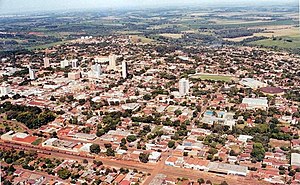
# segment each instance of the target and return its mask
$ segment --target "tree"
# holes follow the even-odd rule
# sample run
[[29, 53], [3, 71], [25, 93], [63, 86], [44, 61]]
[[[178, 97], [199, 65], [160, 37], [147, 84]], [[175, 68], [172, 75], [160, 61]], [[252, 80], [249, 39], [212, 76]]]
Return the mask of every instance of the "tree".
[[64, 180], [68, 179], [71, 175], [71, 173], [68, 169], [64, 168], [60, 168], [62, 169], [58, 170], [57, 174], [60, 178]]
[[152, 98], [151, 94], [145, 94], [143, 97], [143, 99], [148, 101], [149, 100]]
[[115, 156], [115, 152], [112, 148], [108, 148], [106, 152], [106, 155], [109, 156]]
[[99, 154], [101, 150], [99, 145], [97, 144], [92, 144], [90, 147], [91, 154], [92, 153]]
[[126, 136], [128, 137], [126, 138], [129, 143], [136, 141], [136, 139], [137, 139], [135, 135], [128, 135], [130, 136]]
[[168, 146], [169, 148], [173, 148], [175, 145], [175, 141], [172, 140], [168, 142]]
[[139, 158], [140, 161], [144, 163], [147, 163], [149, 160], [149, 154], [147, 153], [140, 153]]
[[251, 153], [251, 156], [257, 160], [258, 161], [262, 161], [264, 158], [265, 154], [265, 150], [262, 144], [260, 143], [254, 143], [253, 145], [253, 149]]
[[203, 178], [199, 178], [197, 181], [200, 185], [206, 182], [204, 180]]
[[50, 97], [50, 101], [56, 101], [55, 97], [53, 95]]

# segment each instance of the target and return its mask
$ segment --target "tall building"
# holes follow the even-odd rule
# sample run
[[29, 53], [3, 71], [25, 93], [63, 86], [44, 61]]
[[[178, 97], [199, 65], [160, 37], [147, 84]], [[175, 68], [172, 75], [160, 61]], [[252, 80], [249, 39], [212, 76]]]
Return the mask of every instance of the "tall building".
[[44, 63], [44, 68], [46, 68], [50, 67], [50, 59], [47, 57], [46, 57], [43, 59]]
[[29, 70], [29, 77], [31, 80], [35, 80], [36, 76], [35, 75], [35, 71], [31, 69], [30, 65], [28, 68]]
[[116, 62], [117, 56], [115, 55], [110, 55], [109, 58], [109, 64], [108, 69], [111, 70], [115, 70], [116, 68]]
[[100, 77], [102, 73], [101, 69], [101, 65], [100, 64], [96, 64], [92, 66], [92, 70], [93, 78], [100, 78]]
[[4, 96], [8, 95], [11, 91], [11, 89], [9, 85], [4, 83], [0, 86], [0, 97], [3, 96]]
[[122, 61], [122, 75], [123, 79], [126, 79], [128, 75], [127, 62], [126, 61]]
[[60, 64], [61, 68], [64, 68], [69, 66], [69, 61], [65, 59], [66, 60], [61, 61]]
[[179, 92], [181, 96], [184, 96], [188, 94], [189, 92], [189, 81], [187, 79], [183, 78], [181, 80], [180, 78], [179, 85]]
[[71, 59], [71, 64], [72, 68], [77, 68], [78, 66], [78, 59], [73, 59], [72, 61]]

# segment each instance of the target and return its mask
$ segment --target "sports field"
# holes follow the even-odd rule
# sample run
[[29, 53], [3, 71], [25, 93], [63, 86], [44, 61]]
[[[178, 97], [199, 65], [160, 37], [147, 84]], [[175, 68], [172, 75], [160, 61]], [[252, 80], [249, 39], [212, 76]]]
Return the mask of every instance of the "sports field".
[[197, 75], [193, 75], [192, 78], [200, 78], [202, 80], [207, 80], [220, 81], [229, 82], [234, 79], [233, 78], [232, 76], [219, 75], [209, 74], [195, 74]]

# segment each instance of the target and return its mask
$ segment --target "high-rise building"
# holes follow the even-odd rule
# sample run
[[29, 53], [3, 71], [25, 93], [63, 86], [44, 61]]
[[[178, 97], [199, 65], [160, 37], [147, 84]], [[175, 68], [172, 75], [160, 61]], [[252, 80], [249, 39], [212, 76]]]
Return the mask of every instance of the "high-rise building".
[[61, 61], [60, 64], [61, 68], [64, 68], [69, 66], [69, 61], [65, 59], [66, 60]]
[[109, 64], [108, 69], [111, 70], [115, 70], [116, 68], [116, 62], [117, 56], [115, 55], [110, 55], [109, 58]]
[[47, 57], [46, 57], [43, 59], [44, 63], [44, 68], [46, 68], [50, 67], [50, 59]]
[[100, 64], [96, 64], [92, 66], [92, 71], [94, 79], [95, 78], [100, 78], [100, 77], [102, 73], [101, 69], [101, 65]]
[[35, 80], [36, 76], [35, 75], [35, 71], [31, 69], [30, 65], [28, 68], [29, 70], [29, 77], [31, 80]]
[[9, 85], [4, 83], [0, 86], [0, 97], [3, 96], [4, 96], [8, 95], [11, 91], [11, 89]]
[[189, 92], [189, 81], [187, 79], [183, 78], [181, 80], [180, 78], [179, 85], [179, 92], [181, 96], [184, 96], [188, 94]]
[[122, 75], [123, 79], [126, 79], [128, 75], [127, 62], [126, 61], [122, 61]]
[[72, 68], [77, 68], [78, 66], [78, 59], [73, 59], [72, 61], [71, 59], [71, 64]]

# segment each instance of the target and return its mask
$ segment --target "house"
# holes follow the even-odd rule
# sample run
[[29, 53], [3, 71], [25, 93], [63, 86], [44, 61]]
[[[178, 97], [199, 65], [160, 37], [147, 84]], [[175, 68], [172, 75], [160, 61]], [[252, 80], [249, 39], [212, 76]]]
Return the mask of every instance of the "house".
[[149, 162], [154, 163], [155, 163], [160, 159], [161, 155], [161, 153], [159, 152], [151, 152], [149, 156]]

